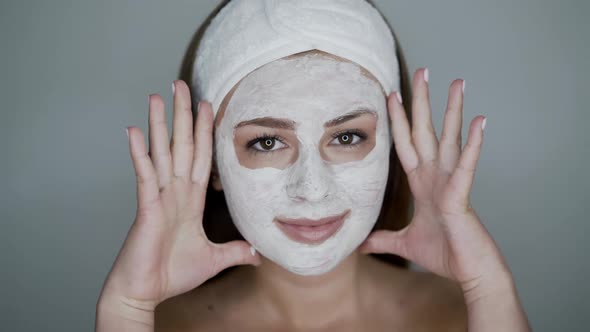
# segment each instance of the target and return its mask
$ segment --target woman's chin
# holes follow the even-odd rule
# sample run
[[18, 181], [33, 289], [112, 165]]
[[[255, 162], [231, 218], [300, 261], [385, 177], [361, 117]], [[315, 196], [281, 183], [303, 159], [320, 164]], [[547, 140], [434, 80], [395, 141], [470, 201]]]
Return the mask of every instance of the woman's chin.
[[290, 272], [302, 276], [317, 276], [321, 275], [326, 274], [331, 271], [337, 266], [339, 262], [335, 260], [326, 260], [326, 261], [316, 266], [296, 267], [291, 267], [287, 268]]

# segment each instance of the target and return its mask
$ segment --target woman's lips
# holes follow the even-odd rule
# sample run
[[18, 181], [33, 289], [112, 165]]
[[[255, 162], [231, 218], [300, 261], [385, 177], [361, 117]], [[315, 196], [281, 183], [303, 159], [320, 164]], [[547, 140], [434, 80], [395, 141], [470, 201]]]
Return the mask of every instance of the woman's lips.
[[346, 211], [338, 215], [320, 219], [319, 220], [305, 219], [288, 219], [286, 218], [276, 219], [276, 222], [279, 228], [289, 238], [297, 242], [308, 244], [318, 244], [324, 241], [333, 235], [338, 231], [351, 210], [346, 210]]

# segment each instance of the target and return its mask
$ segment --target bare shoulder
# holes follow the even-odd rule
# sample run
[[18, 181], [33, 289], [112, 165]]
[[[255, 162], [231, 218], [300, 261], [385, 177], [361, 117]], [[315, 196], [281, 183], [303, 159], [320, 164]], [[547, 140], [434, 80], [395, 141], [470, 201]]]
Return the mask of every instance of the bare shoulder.
[[431, 273], [399, 268], [387, 263], [379, 262], [379, 275], [383, 277], [382, 283], [387, 291], [382, 294], [388, 297], [388, 309], [403, 313], [405, 326], [409, 330], [458, 331], [467, 331], [467, 313], [465, 303], [461, 289], [458, 284], [446, 278]]
[[156, 307], [155, 316], [155, 331], [185, 332], [192, 331], [224, 331], [228, 328], [224, 326], [228, 319], [228, 313], [235, 312], [231, 309], [240, 302], [240, 298], [245, 296], [243, 288], [239, 286], [240, 283], [234, 282], [237, 271], [233, 270], [226, 272], [222, 275], [215, 277], [202, 285], [190, 291], [167, 300], [161, 303]]

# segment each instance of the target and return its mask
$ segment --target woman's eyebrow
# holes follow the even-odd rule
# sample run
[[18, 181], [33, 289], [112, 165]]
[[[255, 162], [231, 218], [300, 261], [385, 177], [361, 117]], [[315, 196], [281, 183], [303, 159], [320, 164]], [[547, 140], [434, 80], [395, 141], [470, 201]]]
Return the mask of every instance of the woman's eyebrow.
[[[290, 120], [281, 119], [269, 117], [262, 117], [240, 122], [233, 128], [236, 129], [248, 125], [253, 125], [265, 127], [282, 129], [295, 130], [295, 122]], [[326, 128], [333, 127], [353, 119], [359, 117], [364, 114], [372, 114], [376, 116], [378, 115], [375, 111], [368, 109], [358, 109], [348, 113], [331, 120], [325, 123], [324, 126]]]
[[358, 117], [364, 114], [372, 114], [376, 116], [378, 115], [375, 111], [368, 109], [359, 109], [354, 111], [353, 111], [341, 116], [326, 122], [324, 125], [325, 128], [333, 127]]
[[234, 129], [237, 128], [248, 125], [254, 125], [273, 128], [284, 129], [295, 130], [295, 123], [290, 120], [279, 119], [270, 117], [261, 117], [263, 118], [258, 118], [241, 122], [234, 127]]

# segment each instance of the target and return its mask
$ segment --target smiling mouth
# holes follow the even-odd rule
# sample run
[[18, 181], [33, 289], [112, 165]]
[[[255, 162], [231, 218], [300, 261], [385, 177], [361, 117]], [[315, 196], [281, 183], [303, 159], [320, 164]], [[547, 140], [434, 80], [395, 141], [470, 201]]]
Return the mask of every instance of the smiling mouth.
[[276, 218], [275, 221], [280, 230], [289, 238], [294, 241], [306, 244], [319, 244], [335, 234], [341, 227], [346, 219], [350, 214], [350, 209], [349, 209], [340, 214], [316, 220], [310, 219], [300, 219]]

